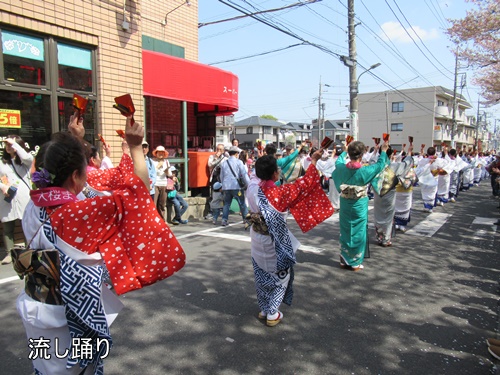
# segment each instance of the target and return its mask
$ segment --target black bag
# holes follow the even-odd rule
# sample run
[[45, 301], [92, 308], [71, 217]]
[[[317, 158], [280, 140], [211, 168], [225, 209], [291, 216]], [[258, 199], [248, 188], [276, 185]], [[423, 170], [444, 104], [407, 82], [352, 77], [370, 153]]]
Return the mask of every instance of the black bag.
[[238, 183], [239, 187], [240, 185], [241, 190], [246, 190], [247, 187], [245, 179], [241, 176], [239, 176], [237, 177], [232, 168], [231, 165], [228, 160], [227, 162], [229, 167], [231, 171], [231, 172], [236, 179]]

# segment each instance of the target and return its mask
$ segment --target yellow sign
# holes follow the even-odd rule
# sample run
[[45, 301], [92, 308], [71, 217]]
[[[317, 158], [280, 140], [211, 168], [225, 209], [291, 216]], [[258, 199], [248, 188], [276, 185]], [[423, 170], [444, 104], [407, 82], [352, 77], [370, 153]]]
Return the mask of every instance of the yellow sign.
[[441, 131], [441, 125], [435, 125], [434, 128], [435, 131]]
[[0, 109], [0, 128], [21, 128], [21, 112], [20, 110], [16, 110]]

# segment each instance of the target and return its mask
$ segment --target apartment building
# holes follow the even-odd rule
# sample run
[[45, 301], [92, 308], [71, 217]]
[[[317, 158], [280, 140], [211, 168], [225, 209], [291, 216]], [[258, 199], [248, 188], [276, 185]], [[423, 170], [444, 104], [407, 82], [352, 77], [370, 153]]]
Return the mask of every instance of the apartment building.
[[[403, 144], [408, 144], [408, 137], [413, 136], [414, 146], [417, 152], [424, 143], [426, 147], [435, 146], [440, 151], [442, 143], [450, 146], [454, 145], [458, 149], [470, 149], [475, 145], [476, 135], [475, 117], [466, 115], [466, 110], [473, 108], [461, 94], [456, 94], [456, 108], [454, 114], [453, 107], [454, 98], [453, 91], [441, 86], [432, 86], [420, 88], [359, 94], [359, 139], [368, 145], [373, 145], [373, 138], [381, 138], [383, 133], [389, 133], [391, 137], [391, 143], [395, 149], [400, 149]], [[456, 121], [456, 128], [453, 132], [453, 121], [454, 117]]]

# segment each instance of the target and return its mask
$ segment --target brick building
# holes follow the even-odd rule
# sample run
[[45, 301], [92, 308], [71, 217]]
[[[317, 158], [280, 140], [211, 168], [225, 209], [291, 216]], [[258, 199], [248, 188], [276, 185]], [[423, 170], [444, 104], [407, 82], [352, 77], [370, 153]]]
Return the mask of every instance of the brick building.
[[215, 142], [216, 115], [229, 115], [238, 109], [238, 79], [234, 74], [198, 63], [198, 0], [139, 1], [125, 0], [113, 1], [47, 0], [43, 1], [27, 0], [0, 0], [0, 35], [2, 42], [2, 52], [0, 56], [0, 136], [18, 134], [33, 147], [47, 141], [52, 133], [66, 129], [69, 117], [73, 111], [72, 96], [76, 93], [90, 99], [89, 106], [84, 118], [87, 140], [98, 145], [97, 134], [101, 134], [113, 150], [113, 161], [117, 163], [121, 154], [121, 141], [115, 131], [124, 127], [124, 118], [113, 107], [115, 97], [128, 93], [132, 95], [136, 109], [135, 119], [143, 122], [146, 128], [146, 139], [153, 149], [160, 144], [169, 149], [172, 162], [179, 166], [184, 184], [188, 185], [188, 152], [212, 147]]

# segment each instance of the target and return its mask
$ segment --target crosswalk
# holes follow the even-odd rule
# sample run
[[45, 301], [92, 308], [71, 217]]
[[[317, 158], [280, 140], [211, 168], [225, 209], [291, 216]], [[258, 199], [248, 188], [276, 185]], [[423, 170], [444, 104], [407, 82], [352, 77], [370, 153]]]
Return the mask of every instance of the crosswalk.
[[[449, 213], [432, 212], [434, 213], [423, 215], [412, 215], [412, 224], [404, 235], [411, 235], [409, 236], [430, 238], [436, 235], [443, 226], [445, 226], [453, 215]], [[490, 237], [494, 233], [499, 232], [499, 227], [492, 224], [497, 219], [489, 217], [483, 217], [475, 216], [470, 224], [473, 234], [470, 238], [472, 240], [483, 240]], [[229, 232], [225, 232], [225, 228], [221, 227], [213, 227], [213, 228], [178, 237], [181, 239], [194, 236], [201, 236], [210, 237], [233, 241], [250, 242], [249, 233], [237, 234]], [[322, 253], [326, 249], [307, 245], [301, 245], [299, 251], [314, 253]], [[338, 225], [339, 219], [339, 214], [334, 214], [321, 225]], [[370, 219], [368, 225], [370, 231], [374, 231], [374, 225], [370, 215]], [[290, 223], [294, 221], [293, 217], [289, 215], [287, 219]], [[242, 226], [241, 222], [231, 224], [230, 226]], [[372, 211], [374, 206], [369, 206], [367, 210]], [[414, 224], [418, 217], [419, 219], [418, 223]]]

